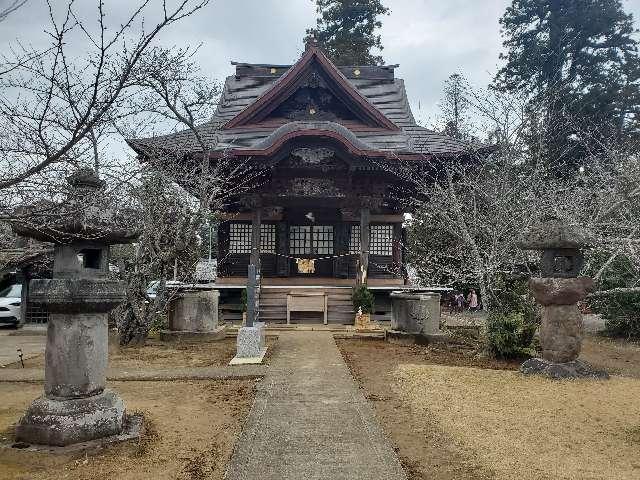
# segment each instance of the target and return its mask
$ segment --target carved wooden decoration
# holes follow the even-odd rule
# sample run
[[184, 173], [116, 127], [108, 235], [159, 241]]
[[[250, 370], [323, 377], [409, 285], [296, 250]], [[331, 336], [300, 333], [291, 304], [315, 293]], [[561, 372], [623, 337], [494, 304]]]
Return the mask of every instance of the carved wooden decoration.
[[317, 148], [299, 148], [291, 152], [292, 156], [299, 159], [303, 164], [316, 165], [322, 163], [324, 160], [332, 158], [335, 155], [335, 151], [332, 149], [319, 147]]
[[318, 72], [314, 71], [307, 78], [293, 95], [272, 112], [271, 117], [287, 118], [293, 120], [319, 120], [334, 121], [339, 119], [350, 120], [356, 119], [355, 115], [333, 94], [322, 77]]
[[278, 196], [283, 197], [322, 197], [341, 198], [345, 197], [345, 192], [335, 184], [334, 180], [327, 178], [291, 178], [293, 179], [284, 180], [276, 182], [279, 188], [276, 191]]

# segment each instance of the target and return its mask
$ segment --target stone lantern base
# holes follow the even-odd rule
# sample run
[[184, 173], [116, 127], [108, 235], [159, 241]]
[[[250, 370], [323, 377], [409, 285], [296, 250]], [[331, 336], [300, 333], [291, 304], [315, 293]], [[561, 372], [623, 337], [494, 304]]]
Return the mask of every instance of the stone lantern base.
[[23, 443], [59, 446], [65, 446], [78, 443], [121, 434], [124, 428], [125, 414], [125, 407], [121, 398], [113, 391], [105, 389], [101, 394], [75, 399], [54, 400], [43, 396], [33, 401], [16, 427], [16, 440]]
[[533, 358], [526, 361], [521, 365], [520, 370], [524, 375], [541, 375], [553, 379], [577, 379], [581, 378], [602, 379], [608, 379], [610, 375], [606, 372], [593, 369], [589, 364], [580, 360], [575, 360], [563, 363], [556, 363], [540, 358]]
[[411, 292], [395, 291], [390, 294], [392, 306], [391, 330], [387, 332], [386, 338], [391, 343], [403, 345], [447, 342], [448, 336], [440, 330], [440, 294], [427, 292]]
[[218, 314], [219, 292], [214, 290], [184, 291], [178, 290], [177, 296], [171, 303], [169, 309], [169, 330], [164, 330], [160, 332], [161, 341], [205, 342], [223, 340], [226, 336], [226, 325], [218, 326]]

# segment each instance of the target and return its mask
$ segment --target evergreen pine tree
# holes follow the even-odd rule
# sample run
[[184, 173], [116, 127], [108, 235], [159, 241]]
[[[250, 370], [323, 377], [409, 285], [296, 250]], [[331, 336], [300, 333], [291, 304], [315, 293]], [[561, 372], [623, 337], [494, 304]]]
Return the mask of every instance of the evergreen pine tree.
[[383, 5], [381, 0], [316, 0], [316, 10], [318, 15], [316, 28], [307, 29], [306, 41], [313, 37], [332, 61], [338, 65], [379, 65], [383, 63], [382, 56], [371, 53], [372, 49], [383, 50], [380, 35], [376, 33], [382, 24], [378, 17], [389, 13], [389, 9]]
[[640, 133], [640, 65], [632, 15], [625, 13], [619, 0], [514, 0], [500, 20], [506, 53], [500, 56], [506, 62], [495, 78], [495, 86], [502, 91], [525, 91], [532, 95], [531, 130], [531, 149], [537, 149], [540, 157], [563, 165], [563, 169], [580, 166], [591, 155], [597, 155], [603, 143], [637, 141]]
[[454, 73], [445, 81], [442, 102], [441, 100], [440, 108], [444, 125], [443, 133], [456, 139], [465, 140], [470, 138], [468, 111], [469, 107], [469, 101], [466, 94], [466, 79], [460, 74]]

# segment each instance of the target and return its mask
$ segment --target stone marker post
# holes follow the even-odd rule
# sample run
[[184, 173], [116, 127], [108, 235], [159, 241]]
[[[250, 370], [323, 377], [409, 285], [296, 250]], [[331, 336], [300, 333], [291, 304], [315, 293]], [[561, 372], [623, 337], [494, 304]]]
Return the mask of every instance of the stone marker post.
[[231, 360], [230, 365], [245, 364], [254, 364], [261, 363], [267, 350], [265, 340], [264, 324], [257, 321], [257, 305], [258, 301], [257, 296], [257, 274], [255, 265], [250, 264], [248, 268], [247, 297], [247, 307], [246, 326], [241, 327], [238, 331], [237, 340], [237, 355]]
[[28, 443], [56, 446], [63, 446], [122, 434], [125, 421], [125, 407], [121, 398], [114, 392], [106, 388], [106, 373], [108, 358], [108, 333], [107, 316], [125, 297], [124, 284], [109, 277], [109, 244], [128, 243], [137, 238], [137, 233], [118, 224], [116, 215], [122, 220], [125, 214], [111, 211], [109, 202], [100, 197], [104, 184], [91, 169], [79, 171], [69, 178], [70, 188], [67, 199], [59, 205], [51, 204], [52, 217], [41, 224], [15, 223], [14, 230], [19, 234], [55, 243], [52, 279], [32, 279], [29, 294], [30, 301], [46, 304], [50, 314], [47, 333], [44, 395], [32, 403], [16, 427], [16, 440]]
[[257, 275], [256, 266], [251, 263], [248, 267], [248, 274], [246, 291], [247, 291], [246, 297], [247, 303], [246, 327], [253, 327], [256, 319], [256, 305]]
[[542, 311], [542, 322], [540, 328], [540, 341], [542, 348], [542, 358], [533, 358], [523, 363], [520, 370], [525, 374], [541, 374], [551, 378], [608, 377], [606, 373], [593, 370], [588, 364], [579, 360], [583, 336], [583, 328], [582, 315], [577, 305], [593, 288], [593, 279], [579, 276], [584, 260], [582, 249], [590, 243], [583, 231], [558, 219], [549, 219], [527, 230], [519, 242], [522, 249], [542, 251], [541, 277], [530, 278], [529, 286]]

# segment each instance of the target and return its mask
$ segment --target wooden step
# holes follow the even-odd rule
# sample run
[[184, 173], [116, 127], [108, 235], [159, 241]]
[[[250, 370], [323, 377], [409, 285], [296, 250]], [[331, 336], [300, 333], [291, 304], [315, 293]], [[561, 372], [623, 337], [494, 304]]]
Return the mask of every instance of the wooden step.
[[292, 292], [297, 293], [326, 293], [332, 295], [345, 295], [351, 297], [352, 294], [351, 289], [343, 289], [327, 287], [328, 288], [307, 288], [303, 287], [281, 288], [261, 287], [261, 294], [270, 294], [274, 293], [281, 294], [287, 294]]
[[261, 312], [263, 311], [259, 312], [259, 316], [260, 318], [269, 319], [285, 319], [286, 321], [286, 315], [283, 316], [282, 314], [275, 312]]
[[353, 303], [351, 300], [347, 301], [335, 300], [330, 297], [329, 297], [328, 301], [328, 305], [330, 306], [345, 307], [353, 307]]

